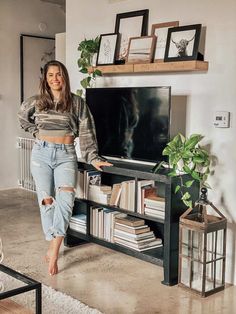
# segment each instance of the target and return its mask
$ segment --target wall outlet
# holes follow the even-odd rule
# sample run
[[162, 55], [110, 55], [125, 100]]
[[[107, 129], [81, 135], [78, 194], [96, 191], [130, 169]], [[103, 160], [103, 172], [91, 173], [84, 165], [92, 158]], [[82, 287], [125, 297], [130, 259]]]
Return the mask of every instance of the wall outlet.
[[230, 126], [230, 112], [224, 111], [218, 111], [214, 113], [214, 120], [213, 122], [215, 127], [222, 128], [229, 128]]

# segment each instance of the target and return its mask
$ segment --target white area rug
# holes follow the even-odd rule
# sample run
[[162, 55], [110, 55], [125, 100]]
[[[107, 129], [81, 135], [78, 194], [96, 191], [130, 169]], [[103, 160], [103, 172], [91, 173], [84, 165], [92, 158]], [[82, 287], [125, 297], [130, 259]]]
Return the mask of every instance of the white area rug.
[[[84, 314], [82, 313], [89, 314], [102, 314], [101, 312], [88, 306], [73, 298], [67, 295], [53, 289], [43, 284], [42, 285], [42, 313], [45, 314]], [[30, 309], [34, 312], [35, 310], [35, 289], [32, 293], [32, 291], [24, 293], [12, 298], [16, 302]], [[16, 287], [15, 282], [17, 281], [14, 279], [10, 279], [4, 273], [0, 273], [0, 282], [3, 282], [4, 290], [6, 290], [14, 284], [14, 287]]]

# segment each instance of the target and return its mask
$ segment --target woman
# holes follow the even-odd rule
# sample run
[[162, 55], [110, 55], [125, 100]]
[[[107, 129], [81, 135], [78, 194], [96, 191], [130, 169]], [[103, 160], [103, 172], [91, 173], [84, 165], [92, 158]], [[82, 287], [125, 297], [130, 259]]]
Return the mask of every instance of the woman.
[[111, 166], [111, 164], [98, 157], [97, 150], [97, 145], [94, 122], [89, 110], [83, 100], [79, 97], [71, 93], [69, 78], [67, 70], [63, 64], [57, 61], [50, 61], [44, 66], [40, 88], [40, 95], [32, 97], [23, 102], [20, 111], [18, 115], [21, 126], [24, 130], [30, 132], [36, 139], [32, 152], [31, 161], [31, 170], [36, 186], [43, 230], [45, 234], [46, 240], [50, 241], [49, 247], [45, 258], [49, 265], [48, 270], [50, 275], [58, 274], [58, 268], [57, 261], [61, 244], [67, 230], [72, 212], [74, 202], [77, 173], [77, 159], [75, 151], [74, 142], [75, 137], [79, 136], [81, 153], [84, 161], [93, 165], [96, 169], [101, 170], [101, 166]]

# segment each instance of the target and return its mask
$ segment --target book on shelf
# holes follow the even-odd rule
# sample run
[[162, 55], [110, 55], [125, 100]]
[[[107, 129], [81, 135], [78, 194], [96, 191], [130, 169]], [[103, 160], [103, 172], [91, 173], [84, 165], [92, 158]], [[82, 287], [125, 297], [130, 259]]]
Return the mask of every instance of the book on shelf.
[[80, 213], [82, 214], [76, 214], [71, 216], [70, 221], [79, 222], [85, 224], [86, 224], [87, 220], [87, 215], [85, 214]]
[[145, 215], [151, 216], [155, 218], [165, 219], [165, 212], [162, 210], [155, 209], [147, 207], [145, 207]]
[[82, 233], [86, 233], [87, 223], [87, 216], [84, 214], [76, 214], [71, 217], [69, 223], [69, 227], [72, 229]]
[[149, 186], [150, 188], [154, 188], [155, 183], [154, 180], [141, 180], [137, 182], [137, 213], [142, 214], [143, 214], [144, 206], [143, 202], [144, 196], [144, 189], [148, 190]]
[[117, 222], [125, 225], [132, 226], [143, 226], [145, 224], [145, 220], [143, 219], [141, 219], [137, 217], [126, 215], [122, 217], [116, 217], [115, 222]]
[[115, 238], [115, 243], [119, 244], [125, 247], [135, 250], [139, 252], [141, 252], [149, 250], [156, 248], [162, 247], [163, 246], [162, 242], [159, 241], [155, 242], [154, 241], [149, 243], [150, 244], [146, 244], [146, 246], [142, 246], [140, 247], [134, 244], [128, 243], [119, 238]]
[[85, 197], [87, 200], [88, 196], [89, 186], [92, 185], [101, 185], [101, 173], [99, 171], [95, 170], [85, 170], [84, 179], [84, 183]]
[[150, 226], [149, 228], [148, 225], [138, 226], [134, 227], [136, 226], [130, 226], [115, 222], [115, 229], [124, 231], [128, 233], [135, 234], [141, 234], [147, 232], [151, 231], [150, 230]]
[[95, 184], [94, 185], [90, 184], [89, 187], [89, 193], [93, 194], [94, 193], [109, 194], [111, 194], [112, 189], [111, 186], [106, 185], [102, 184], [101, 185]]
[[86, 226], [82, 226], [74, 223], [72, 222], [70, 222], [69, 225], [70, 229], [80, 232], [86, 234]]
[[75, 191], [75, 195], [77, 198], [81, 198], [81, 199], [85, 198], [84, 183], [84, 171], [78, 171], [77, 174], [77, 183]]
[[115, 183], [117, 184], [113, 184], [109, 205], [114, 206], [118, 206], [121, 193], [121, 183]]
[[125, 231], [121, 230], [119, 230], [115, 228], [114, 233], [117, 236], [121, 237], [125, 239], [130, 239], [132, 241], [142, 241], [148, 239], [155, 238], [154, 235], [153, 231], [149, 231], [144, 233], [137, 234], [129, 233]]
[[127, 244], [127, 245], [140, 248], [149, 247], [152, 245], [161, 245], [162, 243], [162, 239], [153, 237], [155, 238], [152, 239], [139, 242], [141, 241], [134, 242], [136, 241], [129, 241], [120, 237], [115, 235], [115, 239], [116, 243], [118, 241], [124, 243], [122, 244]]
[[91, 206], [90, 209], [90, 234], [96, 237], [98, 237], [106, 240], [110, 242], [114, 242], [113, 238], [114, 236], [114, 229], [115, 217], [118, 216], [124, 216], [125, 214], [119, 212], [114, 210], [96, 206]]
[[156, 208], [165, 209], [165, 198], [153, 195], [151, 195], [149, 196], [145, 198], [144, 197], [144, 202], [145, 206], [152, 207], [152, 208]]
[[123, 181], [121, 184], [121, 193], [120, 197], [119, 206], [120, 208], [128, 210], [134, 212], [135, 194], [135, 180], [129, 180], [127, 181]]
[[111, 195], [97, 195], [95, 196], [90, 196], [88, 199], [94, 202], [102, 204], [107, 205], [109, 204], [110, 196]]

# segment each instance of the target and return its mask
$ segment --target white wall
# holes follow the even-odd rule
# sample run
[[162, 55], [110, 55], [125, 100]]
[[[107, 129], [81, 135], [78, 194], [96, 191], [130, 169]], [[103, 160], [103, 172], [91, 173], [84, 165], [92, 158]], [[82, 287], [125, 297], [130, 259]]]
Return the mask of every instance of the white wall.
[[[91, 38], [103, 33], [109, 33], [114, 31], [116, 14], [141, 9], [149, 9], [149, 35], [151, 30], [151, 24], [179, 20], [180, 25], [200, 23], [206, 28], [205, 60], [209, 61], [209, 69], [207, 73], [194, 73], [135, 75], [108, 76], [97, 80], [97, 86], [107, 85], [112, 86], [131, 86], [172, 85], [172, 94], [187, 96], [187, 134], [194, 133], [202, 133], [205, 137], [204, 144], [209, 144], [212, 154], [218, 157], [214, 169], [215, 173], [210, 179], [210, 183], [213, 189], [209, 193], [209, 197], [213, 202], [227, 217], [229, 222], [228, 227], [227, 254], [226, 281], [236, 284], [235, 255], [235, 227], [236, 213], [235, 209], [236, 197], [235, 189], [236, 183], [236, 171], [235, 120], [236, 108], [235, 103], [236, 95], [235, 80], [236, 58], [236, 43], [235, 39], [236, 20], [235, 16], [236, 8], [236, 0], [228, 0], [224, 1], [218, 0], [183, 0], [175, 1], [153, 0], [146, 1], [142, 0], [113, 1], [109, 0], [67, 0], [67, 6], [66, 27], [67, 31], [66, 46], [66, 60], [71, 79], [71, 84], [74, 91], [79, 88], [80, 75], [78, 71], [77, 62], [79, 55], [77, 50], [78, 44], [84, 37]], [[232, 120], [230, 129], [218, 129], [213, 126], [213, 112], [218, 111], [230, 111]]]
[[65, 33], [60, 33], [56, 34], [55, 38], [56, 42], [55, 57], [55, 59], [63, 63], [64, 65], [66, 62], [66, 33], [64, 32]]
[[[17, 174], [18, 170], [17, 157], [16, 140], [18, 135], [25, 136], [25, 133], [19, 130], [17, 118], [17, 114], [20, 104], [20, 33], [53, 37], [56, 33], [65, 31], [65, 14], [59, 7], [49, 3], [42, 2], [39, 0], [23, 0], [19, 1], [11, 0], [0, 0], [0, 37], [1, 41], [0, 50], [0, 109], [1, 143], [0, 166], [0, 188], [8, 188], [17, 186]], [[48, 24], [45, 32], [40, 32], [38, 26], [40, 22]]]

